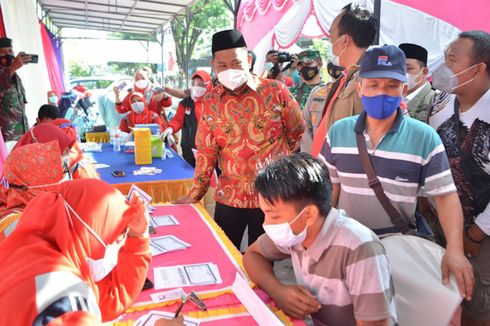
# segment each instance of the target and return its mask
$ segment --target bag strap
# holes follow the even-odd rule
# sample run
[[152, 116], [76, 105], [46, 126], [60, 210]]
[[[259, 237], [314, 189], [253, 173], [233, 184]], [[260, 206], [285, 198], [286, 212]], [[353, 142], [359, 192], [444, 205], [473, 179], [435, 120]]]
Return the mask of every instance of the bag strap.
[[381, 183], [378, 178], [374, 169], [371, 161], [369, 157], [365, 141], [363, 134], [356, 132], [356, 136], [357, 146], [360, 158], [364, 171], [368, 178], [369, 187], [373, 189], [377, 198], [381, 204], [385, 211], [389, 216], [392, 222], [404, 235], [414, 230], [412, 229], [408, 223], [399, 212], [392, 204], [390, 200], [386, 195], [383, 190]]

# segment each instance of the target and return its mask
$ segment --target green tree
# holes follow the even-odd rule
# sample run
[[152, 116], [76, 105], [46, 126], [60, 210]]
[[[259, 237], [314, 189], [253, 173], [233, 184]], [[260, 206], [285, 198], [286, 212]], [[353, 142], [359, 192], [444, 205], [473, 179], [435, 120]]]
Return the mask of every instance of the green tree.
[[215, 31], [229, 27], [232, 24], [226, 8], [223, 4], [222, 0], [201, 0], [186, 8], [185, 14], [176, 16], [171, 23], [171, 28], [176, 48], [176, 59], [180, 70], [181, 78], [185, 82], [180, 84], [188, 86], [189, 72], [189, 65], [196, 45], [201, 37], [203, 42], [210, 42], [210, 35]]
[[70, 62], [69, 65], [69, 73], [71, 77], [87, 77], [91, 76], [92, 72], [93, 72], [94, 68], [93, 66], [90, 66], [76, 62]]

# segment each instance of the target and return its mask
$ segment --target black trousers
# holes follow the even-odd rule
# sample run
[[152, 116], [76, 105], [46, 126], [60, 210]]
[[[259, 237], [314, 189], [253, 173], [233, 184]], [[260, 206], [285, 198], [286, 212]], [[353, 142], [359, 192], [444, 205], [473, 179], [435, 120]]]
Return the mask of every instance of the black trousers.
[[220, 226], [231, 241], [232, 241], [236, 248], [240, 250], [240, 246], [246, 226], [248, 226], [248, 245], [250, 245], [257, 240], [260, 235], [264, 233], [262, 225], [264, 221], [264, 214], [260, 208], [236, 208], [221, 204], [216, 201], [215, 213], [214, 215], [216, 223]]

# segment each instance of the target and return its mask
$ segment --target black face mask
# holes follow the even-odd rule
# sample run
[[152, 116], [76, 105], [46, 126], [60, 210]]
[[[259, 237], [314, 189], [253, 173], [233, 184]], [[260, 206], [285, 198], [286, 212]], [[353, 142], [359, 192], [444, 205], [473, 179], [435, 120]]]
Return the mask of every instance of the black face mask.
[[309, 81], [315, 78], [315, 77], [319, 72], [319, 67], [317, 66], [313, 67], [305, 67], [301, 68], [300, 73], [303, 78], [305, 81]]
[[15, 58], [16, 57], [10, 54], [5, 54], [7, 55], [0, 56], [0, 65], [6, 66], [6, 67], [10, 66]]
[[346, 69], [344, 67], [335, 65], [331, 62], [329, 62], [327, 66], [327, 70], [329, 75], [334, 79], [337, 79], [341, 76], [342, 72]]

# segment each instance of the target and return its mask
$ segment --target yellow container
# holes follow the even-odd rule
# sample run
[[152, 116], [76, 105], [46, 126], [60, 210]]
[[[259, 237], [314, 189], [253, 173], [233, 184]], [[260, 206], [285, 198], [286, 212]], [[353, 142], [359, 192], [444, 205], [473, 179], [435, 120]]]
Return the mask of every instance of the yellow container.
[[135, 164], [138, 165], [152, 164], [152, 152], [151, 137], [151, 133], [149, 128], [133, 128], [135, 147]]

